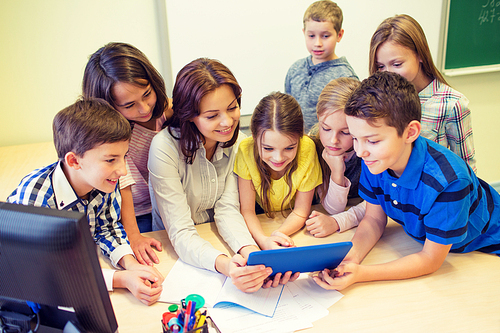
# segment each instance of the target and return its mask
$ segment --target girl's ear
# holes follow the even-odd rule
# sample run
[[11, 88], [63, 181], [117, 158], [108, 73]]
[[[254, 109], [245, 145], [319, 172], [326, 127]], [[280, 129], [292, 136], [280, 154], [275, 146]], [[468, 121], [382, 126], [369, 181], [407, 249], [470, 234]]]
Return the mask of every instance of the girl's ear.
[[65, 155], [64, 160], [65, 164], [69, 167], [74, 169], [75, 170], [79, 170], [81, 167], [80, 163], [79, 158], [74, 152], [69, 152]]
[[420, 135], [421, 129], [421, 124], [418, 120], [413, 120], [407, 125], [406, 136], [406, 141], [407, 143], [411, 143], [415, 141], [418, 137]]

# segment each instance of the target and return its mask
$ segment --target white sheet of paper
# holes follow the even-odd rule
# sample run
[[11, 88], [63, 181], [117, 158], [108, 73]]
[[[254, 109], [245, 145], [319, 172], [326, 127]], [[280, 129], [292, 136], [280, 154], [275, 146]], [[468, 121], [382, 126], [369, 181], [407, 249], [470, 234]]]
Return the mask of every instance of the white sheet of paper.
[[276, 288], [261, 289], [254, 293], [245, 293], [236, 288], [233, 284], [230, 278], [226, 278], [223, 274], [216, 273], [189, 265], [178, 259], [165, 279], [163, 283], [163, 289], [159, 302], [178, 303], [190, 294], [200, 294], [205, 300], [205, 306], [212, 307], [219, 302], [230, 302], [235, 303], [267, 316], [273, 316], [279, 300], [283, 286]]
[[225, 303], [224, 306], [209, 309], [209, 313], [215, 323], [221, 332], [226, 333], [251, 333], [255, 332], [264, 333], [268, 332], [279, 333], [285, 333], [312, 327], [312, 323], [301, 315], [301, 310], [297, 303], [293, 298], [290, 292], [284, 288], [278, 305], [273, 318], [263, 316], [237, 305]]
[[297, 280], [292, 283], [296, 285], [302, 289], [303, 291], [317, 302], [327, 309], [340, 300], [344, 295], [339, 292], [335, 290], [326, 290], [321, 287], [315, 283], [313, 279], [307, 274], [303, 273]]
[[222, 306], [221, 302], [229, 302], [237, 304], [269, 317], [273, 317], [284, 286], [280, 286], [275, 288], [260, 289], [253, 293], [246, 293], [238, 289], [232, 282], [230, 278], [227, 278], [217, 297], [215, 308]]
[[296, 284], [289, 282], [285, 288], [290, 292], [300, 308], [301, 313], [304, 318], [312, 322], [322, 318], [328, 315], [329, 313], [328, 309], [323, 306], [311, 297], [301, 288]]
[[220, 290], [221, 289], [226, 278], [223, 274], [216, 273], [189, 265], [178, 259], [165, 279], [163, 283], [163, 290], [159, 300], [161, 302], [178, 303], [187, 296], [191, 294], [200, 294], [205, 300], [206, 306], [213, 306]]

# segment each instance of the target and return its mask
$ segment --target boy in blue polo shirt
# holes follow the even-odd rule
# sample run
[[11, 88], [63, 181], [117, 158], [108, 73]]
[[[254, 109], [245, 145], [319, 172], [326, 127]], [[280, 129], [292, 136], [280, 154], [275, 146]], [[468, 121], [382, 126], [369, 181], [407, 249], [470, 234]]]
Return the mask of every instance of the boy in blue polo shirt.
[[130, 123], [106, 101], [99, 99], [80, 100], [57, 113], [53, 122], [54, 141], [59, 161], [43, 168], [36, 170], [24, 177], [16, 190], [7, 198], [7, 202], [62, 210], [75, 211], [86, 214], [92, 236], [102, 251], [116, 268], [122, 267], [126, 270], [103, 270], [103, 275], [109, 291], [115, 288], [127, 288], [142, 302], [150, 306], [161, 296], [163, 277], [156, 268], [139, 264], [135, 257], [122, 224], [120, 223], [121, 199], [118, 183], [119, 177], [126, 174], [125, 159], [131, 134]]
[[336, 44], [340, 42], [344, 33], [342, 26], [343, 16], [342, 11], [335, 2], [328, 0], [319, 0], [310, 5], [303, 16], [303, 29], [307, 50], [311, 55], [297, 61], [289, 68], [285, 80], [285, 92], [295, 98], [302, 108], [306, 133], [310, 130], [313, 125], [317, 123], [316, 106], [320, 94], [325, 86], [332, 80], [341, 77], [352, 77], [358, 79], [353, 69], [345, 57], [338, 57], [335, 52]]
[[[421, 129], [420, 120], [421, 114], [419, 98], [414, 86], [397, 73], [379, 72], [363, 81], [360, 87], [352, 95], [345, 108], [349, 130], [353, 138], [356, 152], [363, 160], [359, 191], [360, 196], [367, 201], [366, 213], [352, 240], [354, 246], [336, 270], [325, 270], [313, 279], [323, 288], [341, 290], [354, 283], [381, 280], [405, 279], [430, 274], [441, 266], [449, 252], [460, 253], [473, 251], [500, 254], [500, 195], [484, 181], [480, 180], [462, 159], [449, 150], [419, 135]], [[383, 234], [387, 221], [387, 216], [402, 225], [408, 235], [424, 245], [421, 251], [384, 264], [368, 266], [359, 264]]]

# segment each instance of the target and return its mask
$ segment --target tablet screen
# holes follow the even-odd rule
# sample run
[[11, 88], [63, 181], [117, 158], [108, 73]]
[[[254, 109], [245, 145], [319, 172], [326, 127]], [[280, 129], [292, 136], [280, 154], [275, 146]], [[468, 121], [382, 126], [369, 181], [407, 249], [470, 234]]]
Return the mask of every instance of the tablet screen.
[[297, 272], [307, 272], [320, 271], [326, 268], [332, 269], [337, 267], [349, 251], [352, 246], [352, 242], [341, 242], [336, 243], [278, 249], [258, 251], [250, 253], [247, 262], [248, 265], [255, 265], [262, 264], [273, 269], [273, 275], [277, 273], [284, 273], [288, 271]]

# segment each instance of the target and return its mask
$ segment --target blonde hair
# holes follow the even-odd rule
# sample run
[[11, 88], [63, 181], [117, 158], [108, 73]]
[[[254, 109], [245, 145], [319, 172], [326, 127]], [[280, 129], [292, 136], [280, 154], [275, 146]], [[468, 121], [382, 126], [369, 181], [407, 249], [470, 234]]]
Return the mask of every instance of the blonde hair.
[[343, 18], [342, 10], [340, 8], [335, 2], [328, 0], [321, 0], [313, 3], [308, 7], [304, 15], [303, 19], [304, 29], [306, 21], [312, 20], [318, 22], [323, 22], [328, 21], [332, 23], [334, 28], [338, 34], [342, 28]]
[[[330, 81], [324, 88], [319, 97], [316, 109], [318, 121], [320, 117], [328, 116], [336, 112], [343, 112], [346, 105], [350, 97], [356, 89], [360, 86], [360, 82], [356, 79], [343, 77]], [[319, 136], [319, 127], [317, 123], [311, 131], [311, 137], [315, 143], [320, 164], [322, 169], [323, 183], [317, 188], [320, 194], [320, 199], [323, 200], [328, 190], [329, 183], [329, 179], [331, 175], [331, 170], [323, 158], [322, 153], [324, 149]]]
[[410, 16], [403, 14], [385, 19], [378, 27], [371, 39], [370, 45], [369, 62], [369, 71], [371, 75], [378, 71], [376, 55], [378, 48], [387, 41], [391, 41], [411, 50], [418, 56], [421, 61], [421, 66], [423, 71], [429, 78], [436, 79], [442, 83], [448, 84], [433, 62], [424, 31], [418, 22]]

